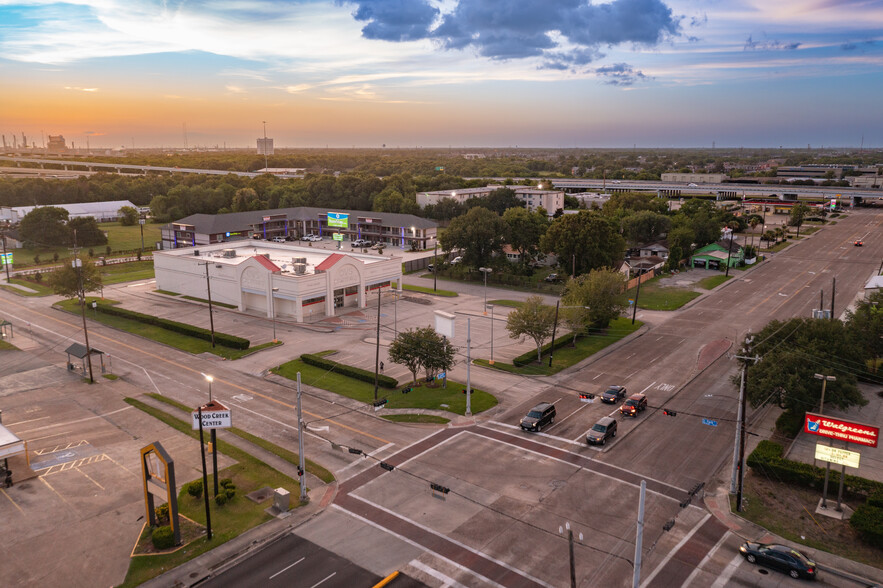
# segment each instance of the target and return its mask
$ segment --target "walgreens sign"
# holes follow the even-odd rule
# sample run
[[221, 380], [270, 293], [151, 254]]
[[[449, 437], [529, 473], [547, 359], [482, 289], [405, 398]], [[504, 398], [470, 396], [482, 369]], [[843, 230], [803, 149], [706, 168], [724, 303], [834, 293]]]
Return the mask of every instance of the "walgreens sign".
[[820, 436], [877, 448], [879, 433], [879, 428], [868, 425], [843, 420], [813, 413], [806, 413], [805, 419], [804, 432]]

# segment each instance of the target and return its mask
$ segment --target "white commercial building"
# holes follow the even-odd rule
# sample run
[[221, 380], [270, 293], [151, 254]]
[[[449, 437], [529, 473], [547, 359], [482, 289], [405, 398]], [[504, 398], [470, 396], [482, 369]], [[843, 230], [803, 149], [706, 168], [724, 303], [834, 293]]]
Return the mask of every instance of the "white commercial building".
[[416, 203], [422, 208], [428, 205], [435, 205], [445, 198], [449, 198], [461, 204], [472, 198], [489, 196], [493, 192], [502, 188], [507, 188], [513, 190], [516, 197], [524, 202], [528, 210], [534, 211], [541, 206], [551, 218], [557, 210], [564, 208], [564, 191], [543, 190], [538, 188], [512, 185], [508, 186], [498, 185], [492, 185], [484, 187], [422, 192], [418, 192], [416, 196]]
[[[66, 204], [53, 204], [44, 206], [51, 206], [67, 210], [70, 218], [90, 217], [95, 218], [97, 222], [110, 222], [119, 220], [121, 208], [126, 206], [138, 209], [133, 203], [127, 200], [121, 201], [110, 201]], [[22, 218], [37, 207], [33, 206], [18, 206], [16, 207], [0, 207], [0, 220], [8, 221], [13, 224], [20, 222]]]
[[339, 308], [367, 308], [370, 293], [394, 287], [401, 291], [402, 257], [330, 251], [280, 243], [242, 240], [234, 242], [154, 252], [154, 264], [157, 288], [202, 299], [209, 299], [209, 287], [212, 301], [235, 305], [241, 312], [256, 311], [271, 317], [290, 317], [299, 322], [318, 316], [334, 316]]

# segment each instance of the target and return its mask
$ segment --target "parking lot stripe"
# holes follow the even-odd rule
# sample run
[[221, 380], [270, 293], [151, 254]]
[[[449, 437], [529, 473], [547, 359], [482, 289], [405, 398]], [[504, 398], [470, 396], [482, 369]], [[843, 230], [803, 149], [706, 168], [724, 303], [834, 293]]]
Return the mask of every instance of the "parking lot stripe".
[[75, 467], [74, 469], [84, 476], [93, 483], [97, 486], [104, 492], [105, 488], [86, 473], [79, 469], [79, 467]]
[[16, 509], [18, 509], [21, 514], [24, 514], [24, 512], [21, 508], [4, 489], [0, 488], [0, 492], [2, 492], [5, 497], [11, 502]]
[[14, 423], [8, 423], [3, 426], [10, 427], [17, 426], [23, 424], [37, 421], [46, 419], [51, 417], [45, 416], [47, 417], [40, 417], [40, 418], [21, 421]]
[[42, 475], [37, 478], [44, 484], [62, 500], [66, 504], [70, 507], [70, 503], [46, 481]]
[[106, 413], [63, 423], [55, 423], [34, 429], [18, 432], [17, 435], [23, 435], [31, 432], [35, 432], [60, 426], [66, 426], [96, 419], [103, 419], [108, 416], [134, 408], [131, 406], [128, 406]]

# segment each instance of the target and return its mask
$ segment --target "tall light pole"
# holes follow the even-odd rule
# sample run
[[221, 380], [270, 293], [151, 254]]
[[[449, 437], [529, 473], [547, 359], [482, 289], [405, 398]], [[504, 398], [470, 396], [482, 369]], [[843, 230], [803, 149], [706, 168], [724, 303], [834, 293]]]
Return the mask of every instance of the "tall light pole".
[[488, 267], [480, 267], [478, 270], [484, 274], [484, 305], [485, 309], [483, 314], [486, 316], [487, 314], [487, 277], [489, 273], [492, 273], [493, 269]]
[[279, 287], [271, 287], [271, 309], [273, 329], [273, 344], [278, 342], [276, 334], [276, 324], [275, 301], [275, 292], [279, 291]]
[[485, 307], [490, 308], [491, 312], [491, 330], [490, 353], [490, 362], [489, 360], [490, 365], [494, 365], [493, 353], [494, 339], [494, 305], [490, 304]]
[[[212, 450], [213, 476], [214, 495], [217, 496], [219, 492], [218, 472], [217, 461], [217, 452], [218, 454], [216, 435], [216, 428], [212, 427], [210, 430], [210, 442]], [[213, 376], [205, 374], [203, 374], [208, 383], [209, 403], [212, 403], [212, 388]], [[206, 487], [206, 493], [208, 490]]]
[[200, 264], [205, 266], [206, 270], [207, 296], [210, 319], [211, 340], [211, 344], [212, 348], [215, 348], [215, 336], [213, 322], [213, 318], [212, 303], [210, 286], [209, 267], [209, 261]]
[[[559, 534], [566, 534], [568, 539], [569, 555], [569, 561], [570, 583], [571, 588], [576, 588], [575, 560], [574, 557], [574, 538], [573, 531], [569, 522], [565, 522], [564, 528], [559, 526]], [[581, 542], [584, 538], [581, 532], [578, 536]]]
[[[813, 377], [822, 381], [822, 390], [819, 411], [819, 415], [823, 414], [824, 400], [827, 381], [836, 381], [836, 377], [832, 375], [825, 375], [816, 373]], [[823, 493], [823, 497], [821, 505], [822, 508], [827, 508], [827, 493], [830, 469], [830, 460], [826, 464]], [[833, 440], [832, 437], [829, 441], [829, 445], [833, 447]]]

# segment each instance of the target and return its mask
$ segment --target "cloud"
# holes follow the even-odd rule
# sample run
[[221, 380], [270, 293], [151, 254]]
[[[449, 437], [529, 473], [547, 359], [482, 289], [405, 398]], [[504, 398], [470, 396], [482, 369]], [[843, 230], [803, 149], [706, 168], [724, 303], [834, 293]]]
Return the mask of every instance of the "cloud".
[[802, 43], [800, 42], [783, 43], [777, 40], [765, 41], [754, 41], [750, 34], [743, 47], [744, 51], [753, 50], [795, 50], [799, 48]]
[[363, 36], [368, 39], [392, 41], [398, 42], [423, 39], [428, 35], [429, 29], [439, 14], [438, 8], [432, 6], [425, 0], [358, 0], [351, 2], [344, 0], [337, 0], [338, 5], [353, 4], [357, 7], [352, 16], [358, 21], [368, 23], [362, 29]]
[[614, 0], [610, 3], [594, 5], [584, 0], [546, 0], [542, 2], [515, 2], [511, 0], [459, 0], [451, 11], [443, 14], [427, 0], [359, 0], [352, 2], [357, 8], [353, 15], [356, 20], [369, 22], [361, 31], [366, 38], [394, 41], [412, 41], [426, 38], [434, 40], [447, 50], [464, 50], [472, 47], [479, 55], [495, 60], [509, 60], [539, 57], [545, 58], [541, 67], [549, 69], [564, 69], [588, 63], [599, 56], [599, 47], [627, 43], [654, 46], [666, 38], [680, 34], [679, 20], [662, 0]]
[[65, 86], [65, 90], [79, 91], [83, 92], [92, 93], [97, 92], [100, 90], [97, 88], [87, 88], [79, 87]]
[[617, 86], [630, 86], [639, 81], [643, 81], [651, 79], [642, 72], [625, 63], [618, 63], [607, 66], [603, 66], [596, 69], [595, 72], [604, 79], [605, 84]]
[[94, 131], [85, 131], [81, 134], [92, 137], [105, 136], [106, 133]]
[[225, 88], [227, 91], [233, 94], [243, 94], [248, 93], [246, 89], [240, 86], [230, 85], [226, 85]]

